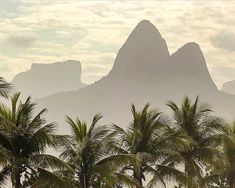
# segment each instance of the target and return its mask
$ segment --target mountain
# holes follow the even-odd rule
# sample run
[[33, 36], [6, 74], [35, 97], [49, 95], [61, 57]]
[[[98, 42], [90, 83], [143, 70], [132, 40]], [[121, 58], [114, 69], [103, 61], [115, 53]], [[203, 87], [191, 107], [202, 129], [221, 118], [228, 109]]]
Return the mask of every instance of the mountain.
[[31, 69], [25, 72], [23, 72], [15, 76], [12, 82], [14, 85], [16, 90], [21, 91], [24, 98], [30, 95], [34, 98], [39, 98], [47, 96], [58, 92], [62, 92], [74, 90], [87, 86], [81, 82], [81, 64], [79, 61], [67, 60], [69, 61], [60, 62], [49, 64], [32, 64]]
[[222, 89], [221, 90], [228, 93], [233, 94], [235, 95], [235, 80], [226, 82], [222, 85]]
[[82, 119], [86, 120], [90, 120], [95, 113], [99, 112], [104, 115], [104, 123], [117, 123], [122, 126], [126, 126], [131, 119], [130, 108], [131, 102], [140, 107], [149, 101], [154, 108], [160, 108], [160, 110], [168, 113], [165, 103], [170, 100], [181, 102], [184, 96], [188, 95], [194, 100], [197, 95], [200, 95], [200, 99], [209, 103], [215, 108], [215, 112], [219, 115], [230, 119], [235, 117], [235, 96], [230, 95], [219, 91], [211, 78], [206, 65], [205, 59], [199, 45], [192, 42], [188, 43], [175, 52], [174, 54], [170, 55], [165, 41], [153, 24], [146, 20], [139, 23], [127, 39], [117, 54], [113, 67], [109, 74], [93, 84], [89, 86], [76, 91], [59, 93], [37, 100], [41, 107], [47, 107], [49, 111], [48, 118], [51, 120], [56, 120], [60, 124], [62, 131], [66, 130], [64, 120], [65, 114], [73, 117], [77, 116]]

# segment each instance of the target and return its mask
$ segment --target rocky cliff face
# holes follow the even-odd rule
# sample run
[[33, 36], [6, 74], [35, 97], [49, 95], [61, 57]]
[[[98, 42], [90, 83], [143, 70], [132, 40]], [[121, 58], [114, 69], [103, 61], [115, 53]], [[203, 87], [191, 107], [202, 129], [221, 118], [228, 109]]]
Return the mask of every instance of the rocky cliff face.
[[81, 62], [69, 60], [64, 62], [59, 62], [51, 64], [32, 64], [31, 69], [25, 72], [23, 72], [15, 76], [12, 82], [15, 86], [15, 90], [21, 91], [24, 98], [30, 95], [35, 99], [43, 97], [59, 92], [64, 92], [74, 90], [76, 90], [85, 86], [81, 81]]
[[[78, 116], [83, 119], [91, 119], [92, 115], [98, 112], [102, 113], [105, 117], [105, 122], [113, 122], [125, 126], [129, 122], [131, 117], [129, 108], [131, 103], [135, 104], [139, 107], [149, 102], [155, 107], [165, 111], [165, 103], [169, 100], [173, 100], [177, 102], [181, 102], [182, 98], [187, 95], [193, 99], [198, 95], [200, 95], [201, 100], [208, 102], [214, 107], [217, 114], [221, 116], [232, 117], [235, 109], [235, 97], [219, 92], [209, 74], [204, 57], [200, 48], [196, 43], [189, 43], [185, 45], [172, 55], [170, 55], [165, 41], [155, 26], [148, 21], [144, 20], [138, 24], [121, 48], [118, 53], [112, 69], [108, 75], [90, 86], [73, 92], [60, 93], [38, 100], [39, 104], [49, 109], [49, 119], [58, 121], [61, 125], [64, 124], [64, 113], [73, 116]], [[63, 117], [60, 119], [57, 117]]]
[[227, 93], [229, 93], [235, 95], [235, 80], [227, 82], [222, 85], [222, 89], [221, 90]]

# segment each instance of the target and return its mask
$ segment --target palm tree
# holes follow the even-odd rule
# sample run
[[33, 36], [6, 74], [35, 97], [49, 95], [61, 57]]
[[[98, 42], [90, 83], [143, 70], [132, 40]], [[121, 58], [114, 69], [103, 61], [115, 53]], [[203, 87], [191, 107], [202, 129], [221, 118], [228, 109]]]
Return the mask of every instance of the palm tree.
[[222, 157], [217, 159], [213, 164], [211, 173], [210, 174], [207, 178], [207, 182], [210, 186], [214, 185], [214, 188], [235, 188], [235, 122], [230, 126], [226, 125], [224, 128], [225, 130], [225, 134], [223, 135], [222, 150]]
[[189, 177], [193, 178], [198, 185], [198, 187], [204, 187], [204, 180], [205, 170], [213, 161], [220, 153], [216, 147], [221, 143], [221, 135], [223, 132], [222, 120], [219, 118], [211, 116], [212, 110], [205, 105], [200, 105], [197, 97], [194, 103], [190, 103], [192, 102], [186, 96], [180, 108], [173, 102], [169, 102], [168, 105], [173, 111], [173, 118], [175, 127], [175, 131], [181, 134], [187, 134], [188, 140], [190, 147], [185, 150], [179, 152], [182, 158], [176, 163], [183, 163], [185, 172]]
[[0, 96], [5, 97], [5, 99], [8, 95], [9, 91], [11, 88], [11, 84], [7, 83], [1, 76], [0, 78]]
[[55, 168], [69, 167], [65, 163], [61, 161], [57, 158], [51, 155], [45, 153], [46, 147], [56, 148], [60, 147], [61, 143], [66, 141], [66, 137], [58, 135], [55, 135], [55, 124], [53, 123], [46, 124], [46, 120], [41, 116], [47, 111], [44, 109], [35, 116], [33, 116], [35, 104], [30, 102], [30, 97], [23, 103], [19, 101], [20, 93], [17, 93], [12, 96], [11, 101], [11, 108], [3, 104], [0, 104], [0, 164], [2, 167], [0, 174], [0, 182], [3, 186], [6, 182], [7, 177], [11, 178], [13, 186], [16, 188], [22, 187], [22, 183], [21, 178], [24, 176], [29, 177], [36, 173], [40, 174], [44, 170], [48, 167]]
[[232, 123], [234, 124], [230, 127], [228, 127], [226, 133], [223, 138], [223, 158], [225, 162], [225, 164], [223, 170], [222, 169], [221, 173], [225, 178], [226, 181], [230, 188], [235, 188], [235, 123]]
[[149, 183], [148, 182], [148, 187], [154, 187], [159, 182], [165, 186], [164, 177], [187, 183], [188, 180], [184, 173], [170, 166], [165, 165], [164, 162], [167, 158], [169, 163], [170, 159], [178, 158], [176, 157], [180, 156], [174, 150], [175, 147], [185, 147], [184, 141], [182, 137], [178, 137], [170, 127], [168, 126], [166, 118], [162, 114], [158, 112], [153, 110], [149, 110], [149, 104], [144, 106], [142, 111], [138, 112], [133, 104], [131, 108], [133, 119], [127, 130], [125, 130], [117, 125], [113, 125], [113, 132], [112, 134], [116, 136], [117, 143], [113, 143], [113, 144], [118, 152], [126, 154], [133, 154], [137, 156], [141, 162], [141, 166], [130, 165], [123, 168], [123, 172], [132, 173], [133, 177], [138, 181], [141, 186], [143, 186], [143, 182], [146, 178], [145, 177], [146, 174], [152, 174], [153, 176]]
[[106, 187], [108, 188], [116, 186], [120, 183], [127, 185], [127, 186], [134, 185], [138, 188], [138, 183], [128, 175], [124, 175], [118, 172], [117, 169], [124, 165], [136, 162], [136, 160], [134, 156], [122, 154], [113, 155], [112, 150], [109, 145], [110, 141], [114, 138], [109, 134], [108, 126], [97, 126], [98, 121], [103, 117], [97, 113], [93, 119], [91, 124], [88, 128], [88, 123], [80, 121], [77, 117], [76, 120], [74, 120], [67, 116], [66, 120], [71, 129], [72, 134], [70, 137], [70, 143], [64, 144], [64, 150], [60, 156], [64, 160], [70, 164], [73, 169], [73, 173], [62, 172], [62, 176], [68, 181], [72, 181], [74, 185], [80, 188], [99, 187]]

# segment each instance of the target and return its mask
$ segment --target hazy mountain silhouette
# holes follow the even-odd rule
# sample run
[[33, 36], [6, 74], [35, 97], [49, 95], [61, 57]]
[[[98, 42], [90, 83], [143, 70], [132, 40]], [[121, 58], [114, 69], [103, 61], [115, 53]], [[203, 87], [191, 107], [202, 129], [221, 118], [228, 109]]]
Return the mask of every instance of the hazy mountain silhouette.
[[13, 82], [16, 90], [21, 91], [24, 98], [30, 95], [34, 98], [39, 98], [43, 97], [59, 92], [69, 91], [78, 89], [87, 86], [81, 82], [81, 63], [78, 61], [69, 60], [67, 61], [54, 63], [52, 64], [32, 64], [31, 69], [25, 72], [23, 72], [15, 76], [12, 82]]
[[221, 90], [228, 93], [233, 94], [235, 95], [235, 80], [226, 82], [222, 85], [222, 89]]
[[94, 113], [99, 112], [105, 116], [105, 122], [113, 122], [125, 126], [130, 120], [130, 104], [134, 103], [139, 106], [149, 102], [155, 107], [165, 111], [166, 107], [165, 103], [169, 100], [173, 100], [180, 103], [184, 96], [188, 95], [194, 99], [199, 94], [202, 101], [210, 102], [218, 114], [227, 118], [233, 118], [235, 109], [235, 96], [230, 95], [219, 91], [212, 80], [208, 71], [204, 57], [200, 48], [196, 43], [189, 43], [185, 45], [172, 55], [170, 55], [165, 41], [157, 29], [148, 21], [144, 20], [137, 25], [121, 48], [118, 53], [112, 69], [109, 74], [93, 84], [77, 91], [60, 93], [38, 100], [39, 104], [49, 109], [49, 118], [57, 121], [62, 125], [64, 122], [64, 113], [73, 116], [78, 116], [83, 119], [90, 119]]

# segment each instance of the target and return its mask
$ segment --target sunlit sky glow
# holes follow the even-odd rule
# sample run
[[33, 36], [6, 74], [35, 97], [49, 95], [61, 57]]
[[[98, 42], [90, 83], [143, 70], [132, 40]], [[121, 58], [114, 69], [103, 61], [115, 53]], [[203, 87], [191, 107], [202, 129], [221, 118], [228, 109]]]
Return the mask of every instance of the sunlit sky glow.
[[158, 1], [98, 1], [92, 0], [88, 1], [44, 0], [26, 0], [22, 1], [12, 0], [0, 0], [0, 66], [1, 76], [5, 77], [9, 81], [18, 73], [29, 69], [32, 63], [50, 63], [72, 59], [81, 61], [83, 70], [82, 80], [87, 83], [91, 83], [107, 74], [112, 67], [117, 52], [136, 24], [143, 19], [148, 19], [156, 26], [166, 40], [169, 48], [170, 53], [172, 53], [184, 44], [191, 41], [197, 42], [201, 47], [204, 53], [208, 67], [213, 79], [219, 87], [224, 82], [235, 78], [235, 1]]

